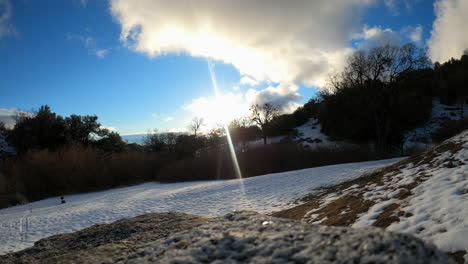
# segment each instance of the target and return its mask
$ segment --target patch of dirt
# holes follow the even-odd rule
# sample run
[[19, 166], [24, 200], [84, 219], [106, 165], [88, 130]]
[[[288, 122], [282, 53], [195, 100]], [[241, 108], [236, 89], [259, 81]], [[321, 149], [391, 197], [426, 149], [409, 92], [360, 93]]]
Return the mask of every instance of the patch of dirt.
[[467, 252], [463, 250], [459, 251], [453, 252], [447, 252], [446, 254], [453, 259], [456, 263], [463, 264], [464, 262], [464, 256]]
[[373, 224], [373, 226], [384, 228], [388, 227], [389, 226], [393, 223], [395, 222], [399, 222], [399, 216], [403, 214], [402, 210], [397, 212], [397, 210], [400, 206], [400, 205], [396, 203], [392, 203], [384, 209], [382, 213], [381, 213]]
[[408, 164], [412, 163], [414, 167], [417, 167], [423, 165], [427, 165], [430, 167], [434, 167], [435, 165], [433, 161], [433, 160], [441, 154], [445, 152], [450, 151], [452, 155], [456, 153], [464, 148], [462, 142], [457, 143], [453, 142], [445, 142], [432, 148], [428, 150], [414, 156], [410, 157], [403, 161], [407, 161], [407, 165]]
[[375, 202], [351, 195], [345, 195], [331, 202], [313, 214], [318, 214], [318, 217], [309, 220], [314, 221], [318, 221], [323, 220], [321, 224], [329, 226], [348, 226], [354, 223], [358, 217], [358, 215], [367, 211]]
[[[317, 221], [328, 217], [320, 224], [337, 226], [340, 225], [351, 225], [356, 219], [358, 214], [366, 212], [375, 203], [362, 197], [365, 189], [369, 185], [374, 184], [380, 186], [385, 184], [384, 176], [387, 177], [400, 173], [400, 169], [406, 165], [405, 160], [399, 162], [386, 167], [356, 179], [322, 189], [320, 193], [307, 196], [297, 201], [303, 203], [292, 208], [272, 213], [272, 216], [300, 220]], [[319, 214], [319, 216], [313, 219], [304, 219], [306, 212], [319, 208], [329, 194], [335, 194], [342, 196], [328, 204], [313, 214]], [[343, 195], [344, 191], [354, 186], [356, 191], [352, 191], [353, 195]]]
[[[401, 173], [402, 169], [415, 164], [432, 163], [432, 159], [438, 156], [434, 153], [440, 153], [448, 150], [453, 151], [458, 151], [460, 146], [457, 144], [446, 143], [427, 152], [433, 155], [430, 161], [424, 158], [427, 154], [422, 153], [371, 173], [357, 179], [345, 182], [337, 185], [324, 188], [319, 194], [309, 195], [296, 202], [303, 203], [292, 208], [273, 213], [272, 215], [278, 217], [302, 220], [309, 222], [316, 222], [323, 220], [320, 224], [324, 225], [343, 226], [348, 226], [353, 224], [357, 219], [358, 215], [367, 212], [376, 202], [364, 198], [363, 196], [366, 191], [371, 185], [380, 186], [385, 186], [387, 181], [391, 180], [395, 176]], [[391, 223], [398, 222], [400, 217], [406, 217], [406, 213], [402, 211], [396, 211], [399, 207], [398, 203], [394, 203], [385, 209], [378, 218], [374, 225], [383, 228], [388, 227]], [[404, 200], [412, 195], [412, 190], [431, 176], [427, 174], [425, 170], [421, 169], [412, 183], [397, 187], [401, 190], [394, 198], [400, 200]], [[330, 195], [337, 195], [337, 199], [320, 208]], [[306, 217], [307, 212], [321, 208], [313, 213], [314, 217]]]
[[297, 220], [302, 220], [307, 212], [319, 208], [320, 204], [318, 197], [315, 198], [315, 199], [308, 202], [292, 208], [272, 213], [271, 215], [275, 217], [285, 218]]

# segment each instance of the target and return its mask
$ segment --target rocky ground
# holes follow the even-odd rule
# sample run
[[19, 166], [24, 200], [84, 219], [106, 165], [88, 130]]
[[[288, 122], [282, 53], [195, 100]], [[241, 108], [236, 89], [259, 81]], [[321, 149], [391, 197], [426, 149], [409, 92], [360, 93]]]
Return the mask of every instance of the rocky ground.
[[95, 225], [85, 229], [72, 233], [52, 236], [38, 241], [31, 247], [24, 250], [3, 256], [0, 256], [0, 263], [113, 263], [123, 256], [132, 254], [148, 242], [168, 237], [170, 234], [195, 227], [208, 221], [208, 218], [180, 213], [153, 213], [131, 218], [117, 221], [110, 224]]
[[150, 214], [105, 225], [98, 225], [74, 233], [55, 236], [38, 241], [33, 247], [13, 254], [2, 256], [1, 263], [452, 263], [447, 256], [436, 248], [412, 236], [387, 232], [377, 228], [356, 229], [313, 225], [294, 220], [277, 218], [246, 211], [238, 211], [210, 220], [197, 216], [175, 213]]

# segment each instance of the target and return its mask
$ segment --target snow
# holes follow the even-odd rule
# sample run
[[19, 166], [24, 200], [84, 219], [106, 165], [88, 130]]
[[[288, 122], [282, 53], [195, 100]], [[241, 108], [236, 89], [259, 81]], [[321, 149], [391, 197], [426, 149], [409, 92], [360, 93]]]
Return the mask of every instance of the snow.
[[[404, 135], [405, 140], [403, 145], [404, 149], [409, 149], [413, 148], [418, 149], [426, 149], [432, 146], [432, 140], [431, 135], [440, 128], [444, 121], [448, 119], [455, 120], [461, 120], [461, 105], [450, 106], [440, 103], [440, 99], [433, 99], [433, 106], [431, 115], [431, 119], [423, 126], [408, 132]], [[465, 116], [468, 114], [468, 105], [463, 105], [463, 112]]]
[[16, 153], [15, 149], [9, 144], [6, 137], [2, 131], [0, 131], [0, 156], [2, 156], [4, 154], [11, 155], [15, 155]]
[[60, 198], [56, 197], [0, 210], [0, 254], [20, 250], [33, 245], [36, 240], [56, 234], [76, 231], [100, 223], [106, 223], [151, 212], [175, 211], [205, 216], [219, 216], [234, 210], [247, 209], [263, 213], [267, 213], [291, 207], [295, 200], [313, 192], [322, 187], [336, 184], [359, 177], [363, 174], [398, 161], [399, 159], [345, 164], [265, 175], [241, 180], [190, 182], [167, 184], [161, 184], [156, 182], [92, 193], [65, 196], [66, 204], [60, 204]]
[[[448, 141], [457, 144], [462, 144], [463, 148], [456, 152], [450, 150], [442, 153], [428, 163], [418, 166], [411, 164], [395, 175], [390, 176], [390, 180], [381, 189], [371, 188], [363, 198], [378, 201], [369, 211], [361, 215], [352, 227], [362, 227], [371, 226], [384, 208], [393, 202], [400, 205], [399, 210], [405, 212], [405, 216], [400, 216], [399, 221], [391, 224], [387, 229], [388, 231], [408, 233], [415, 235], [424, 240], [432, 243], [445, 252], [453, 252], [461, 250], [468, 251], [468, 130]], [[421, 181], [412, 191], [412, 195], [405, 199], [401, 200], [394, 199], [398, 192], [405, 190], [404, 186], [417, 181]], [[468, 263], [468, 254], [465, 254], [465, 262]]]
[[[299, 140], [304, 140], [303, 144], [309, 146], [327, 145], [332, 144], [332, 143], [325, 134], [321, 133], [321, 126], [318, 120], [313, 118], [309, 120], [309, 121], [302, 125], [296, 128], [301, 135]], [[315, 142], [311, 142], [314, 141], [315, 139]]]

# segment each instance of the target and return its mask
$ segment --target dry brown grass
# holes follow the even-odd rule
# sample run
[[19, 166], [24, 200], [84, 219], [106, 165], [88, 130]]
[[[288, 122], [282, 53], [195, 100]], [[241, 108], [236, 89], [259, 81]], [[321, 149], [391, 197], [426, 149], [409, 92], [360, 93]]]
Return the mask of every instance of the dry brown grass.
[[[72, 146], [54, 151], [42, 150], [30, 151], [3, 168], [3, 176], [0, 180], [6, 181], [8, 186], [0, 191], [0, 195], [5, 194], [11, 195], [17, 193], [24, 194], [29, 201], [35, 200], [51, 196], [61, 195], [73, 193], [94, 191], [119, 186], [140, 183], [146, 181], [155, 180], [157, 172], [165, 163], [165, 157], [155, 154], [134, 151], [110, 154], [91, 148], [79, 146]], [[14, 204], [16, 201], [6, 201], [7, 197], [0, 200], [2, 206]]]

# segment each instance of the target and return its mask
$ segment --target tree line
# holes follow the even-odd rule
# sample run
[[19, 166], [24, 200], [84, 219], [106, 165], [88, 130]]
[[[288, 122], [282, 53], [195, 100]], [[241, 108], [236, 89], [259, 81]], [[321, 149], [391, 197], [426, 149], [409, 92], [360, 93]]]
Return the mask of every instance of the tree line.
[[[279, 107], [269, 103], [251, 105], [249, 116], [232, 121], [227, 128], [235, 145], [243, 174], [248, 176], [337, 163], [368, 160], [395, 155], [402, 145], [404, 133], [424, 124], [431, 117], [432, 101], [437, 96], [443, 103], [461, 106], [467, 103], [468, 87], [468, 53], [463, 54], [460, 59], [452, 59], [448, 62], [431, 64], [424, 51], [410, 44], [401, 46], [385, 46], [354, 53], [349, 59], [344, 71], [330, 78], [329, 87], [290, 114], [281, 114]], [[146, 136], [143, 145], [125, 143], [119, 134], [101, 127], [97, 116], [72, 115], [63, 117], [53, 112], [49, 106], [42, 106], [34, 114], [21, 114], [16, 117], [16, 124], [10, 130], [0, 123], [0, 161], [5, 164], [0, 169], [0, 200], [11, 200], [5, 204], [13, 204], [22, 200], [34, 200], [54, 195], [95, 190], [155, 180], [166, 181], [222, 179], [235, 177], [230, 159], [225, 129], [221, 126], [202, 134], [203, 118], [194, 118], [188, 128], [189, 133], [160, 133], [156, 130]], [[296, 128], [312, 118], [321, 124], [322, 132], [334, 139], [355, 142], [363, 146], [374, 145], [373, 149], [362, 148], [358, 149], [310, 149], [293, 140], [299, 136]], [[468, 127], [466, 118], [448, 125], [433, 138], [442, 140]], [[287, 135], [281, 143], [266, 145], [268, 137]], [[247, 149], [248, 141], [263, 140], [264, 147]], [[459, 114], [465, 118], [462, 106]]]

